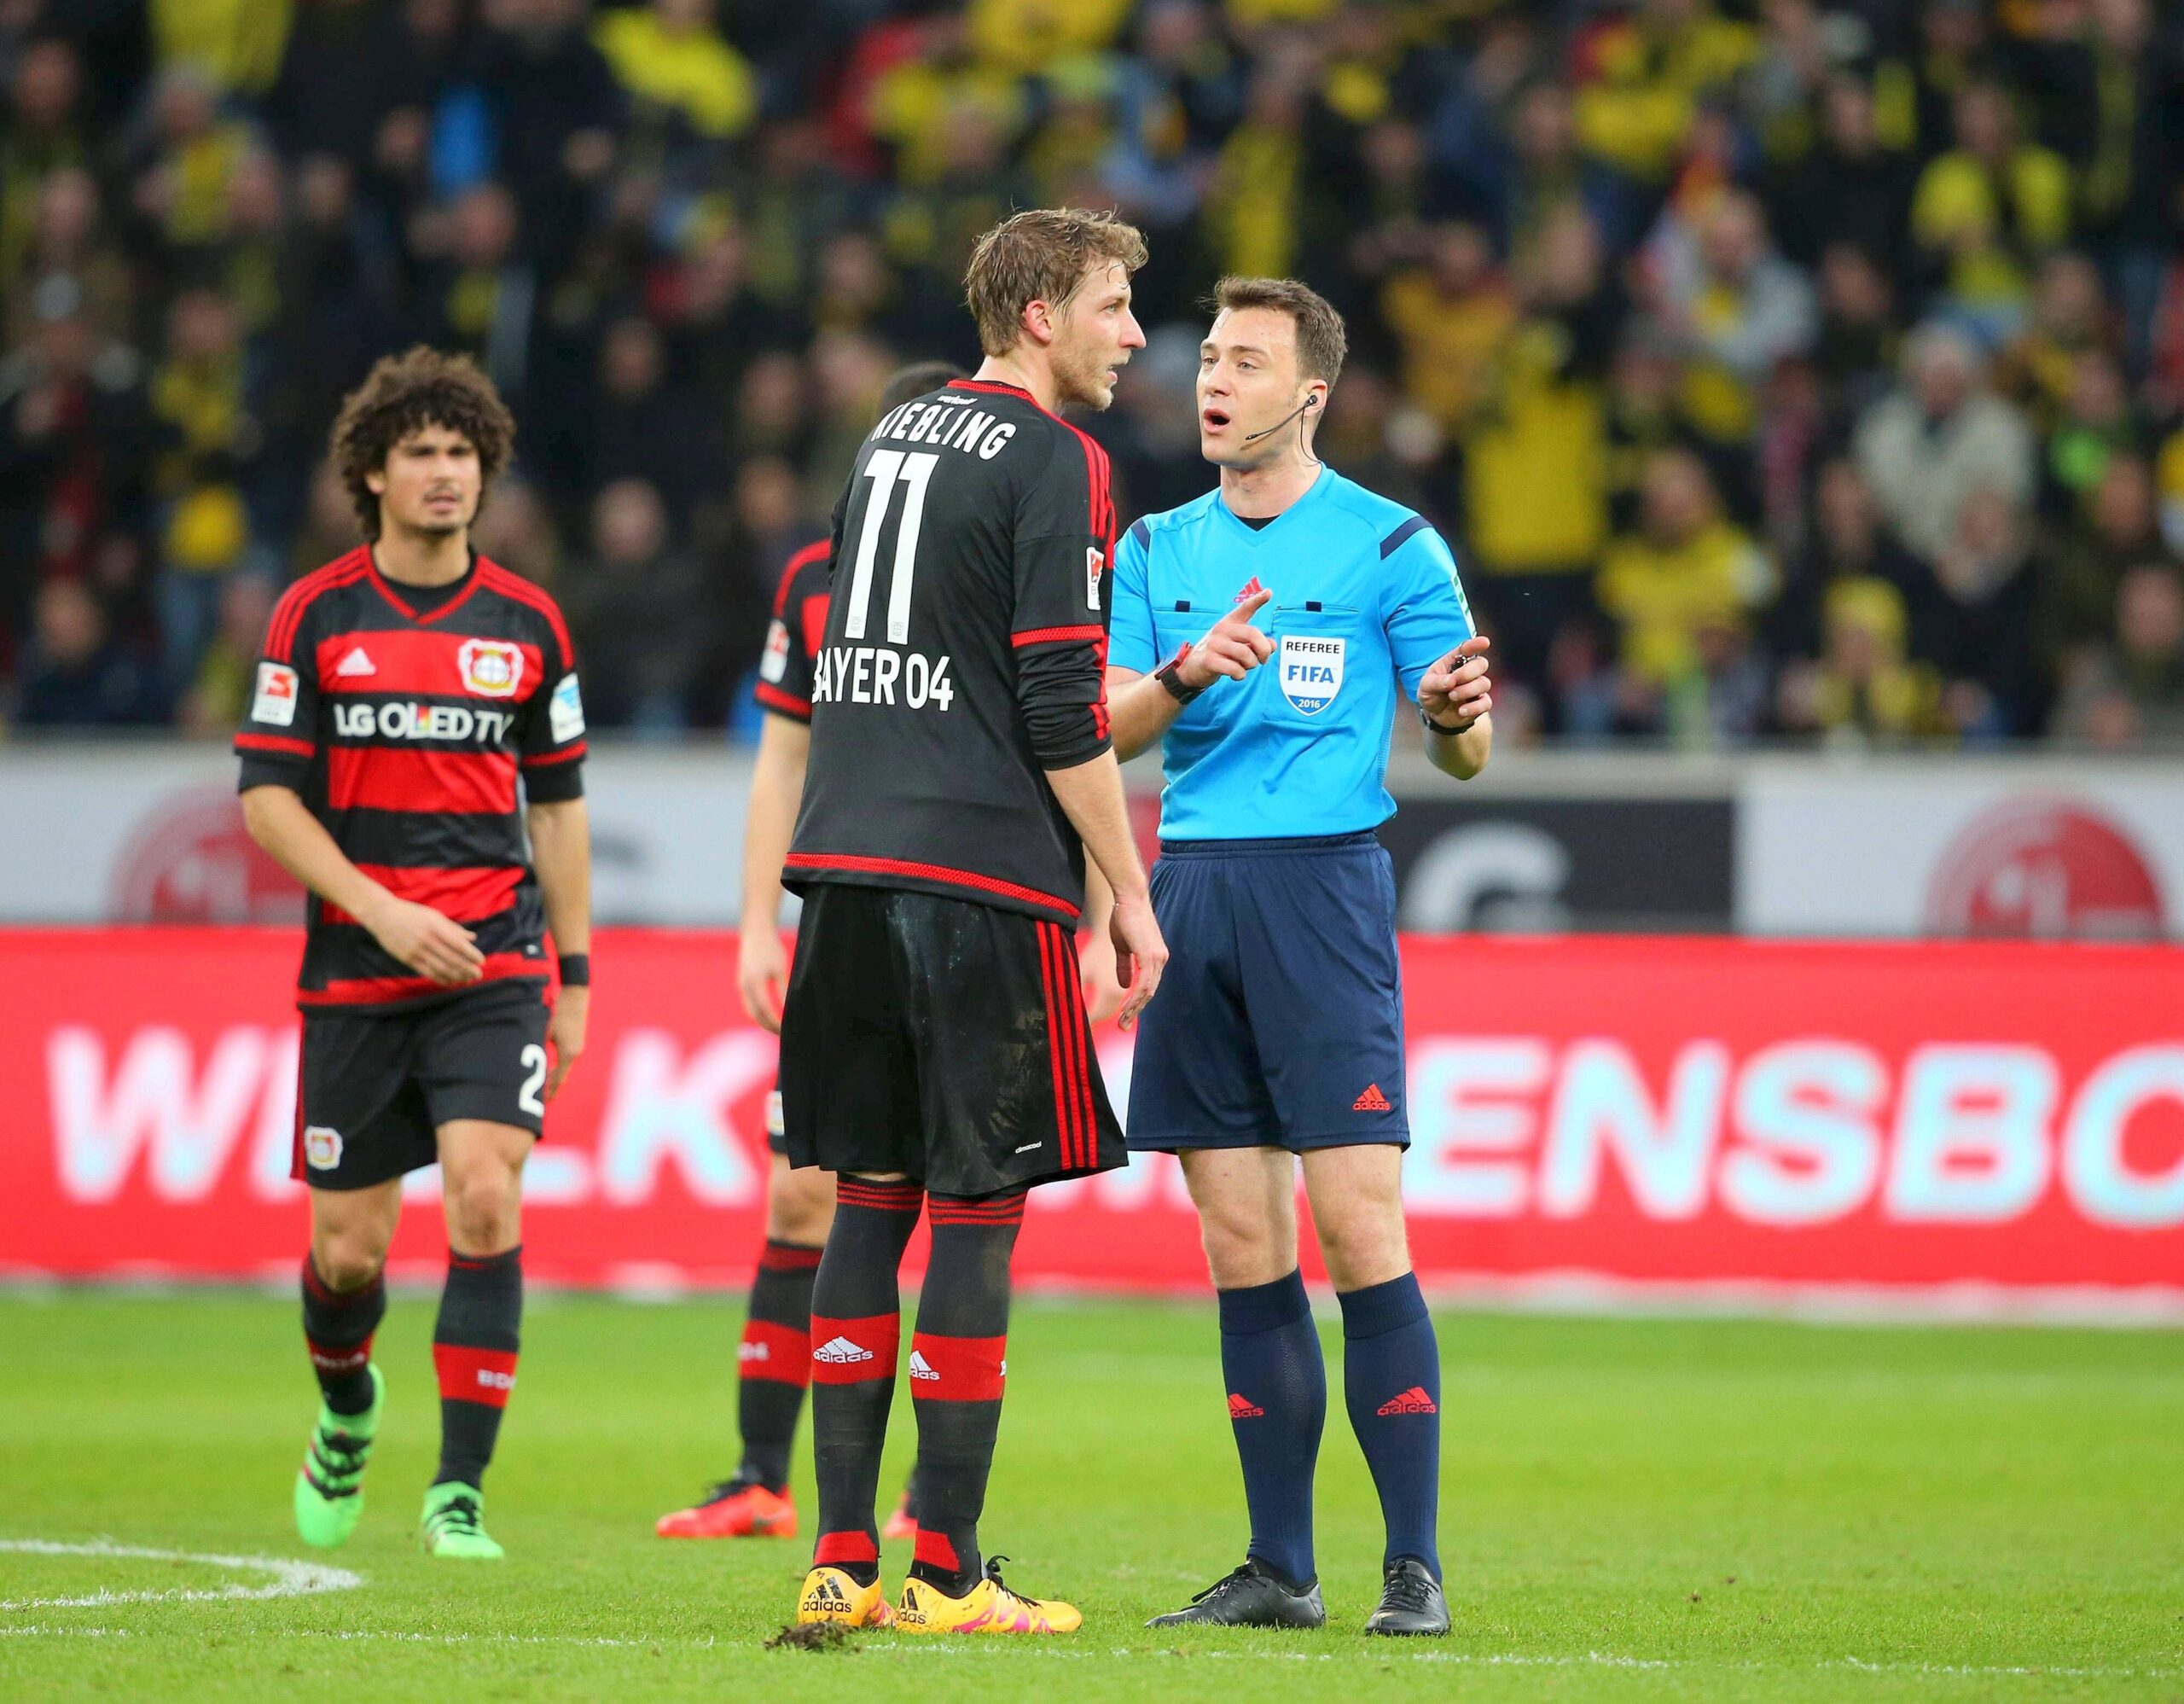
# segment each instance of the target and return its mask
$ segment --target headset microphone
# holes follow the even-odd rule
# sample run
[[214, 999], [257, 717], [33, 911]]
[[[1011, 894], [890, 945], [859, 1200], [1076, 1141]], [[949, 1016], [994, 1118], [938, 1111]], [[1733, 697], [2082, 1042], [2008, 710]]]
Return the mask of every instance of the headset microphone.
[[1306, 398], [1304, 402], [1274, 426], [1252, 433], [1246, 434], [1243, 441], [1249, 443], [1277, 432], [1305, 412], [1317, 407], [1319, 399], [1316, 395]]

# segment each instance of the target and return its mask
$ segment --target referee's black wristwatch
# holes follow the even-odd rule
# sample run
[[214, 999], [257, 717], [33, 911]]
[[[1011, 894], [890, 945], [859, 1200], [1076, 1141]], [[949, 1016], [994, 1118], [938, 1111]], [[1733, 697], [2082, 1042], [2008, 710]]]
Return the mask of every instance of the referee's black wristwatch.
[[1179, 705], [1188, 705], [1205, 689], [1203, 686], [1193, 688], [1182, 682], [1179, 668], [1192, 653], [1193, 646], [1187, 642], [1181, 645], [1176, 654], [1154, 672], [1154, 677]]
[[1450, 737], [1461, 735], [1474, 725], [1477, 718], [1464, 722], [1453, 727], [1435, 722], [1427, 713], [1422, 706], [1418, 706], [1417, 713], [1423, 727], [1430, 731]]

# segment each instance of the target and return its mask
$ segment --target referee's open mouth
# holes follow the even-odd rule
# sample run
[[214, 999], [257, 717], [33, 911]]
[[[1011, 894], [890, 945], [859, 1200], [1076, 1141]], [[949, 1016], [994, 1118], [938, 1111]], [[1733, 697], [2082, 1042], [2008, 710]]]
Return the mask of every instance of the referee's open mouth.
[[1208, 432], [1217, 432], [1225, 428], [1230, 422], [1230, 416], [1224, 410], [1214, 408], [1207, 408], [1201, 411], [1202, 424]]

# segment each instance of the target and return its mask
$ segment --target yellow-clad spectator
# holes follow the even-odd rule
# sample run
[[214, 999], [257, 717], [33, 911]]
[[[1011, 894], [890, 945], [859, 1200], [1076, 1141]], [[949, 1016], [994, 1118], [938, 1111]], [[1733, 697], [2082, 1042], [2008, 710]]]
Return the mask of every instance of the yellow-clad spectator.
[[1908, 616], [1900, 590], [1883, 578], [1859, 576], [1838, 579], [1827, 589], [1823, 600], [1823, 653], [1816, 662], [1794, 666], [1785, 672], [1780, 692], [1780, 719], [1790, 731], [1819, 735], [1831, 742], [1866, 741], [1889, 742], [1932, 736], [1944, 732], [1939, 678], [1929, 666], [1912, 661], [1908, 655]]
[[1113, 44], [1131, 9], [1131, 0], [970, 0], [966, 18], [968, 41], [980, 61], [1022, 74], [1037, 73], [1069, 55], [1107, 49]]
[[1566, 203], [1545, 220], [1538, 240], [1519, 260], [1519, 288], [1525, 299], [1523, 317], [1500, 344], [1478, 385], [1474, 411], [1463, 437], [1468, 535], [1478, 567], [1496, 577], [1590, 574], [1608, 532], [1606, 446], [1603, 383], [1614, 334], [1613, 307], [1600, 299], [1603, 259], [1595, 227], [1580, 206]]
[[1748, 612], [1772, 597], [1777, 579], [1769, 559], [1746, 533], [1722, 516], [1707, 471], [1696, 456], [1686, 450], [1658, 452], [1648, 463], [1642, 489], [1641, 528], [1609, 546], [1598, 576], [1596, 595], [1600, 605], [1621, 626], [1623, 665], [1639, 681], [1658, 689], [1674, 688], [1702, 667], [1701, 636], [1711, 630], [1745, 633]]
[[2064, 418], [2074, 385], [2080, 356], [2106, 349], [2111, 339], [2108, 308], [2099, 270], [2089, 258], [2072, 252], [2052, 254], [2041, 267], [2028, 327], [2006, 350], [1997, 367], [1996, 388], [2024, 408], [2034, 425], [2043, 433], [2053, 431]]
[[2039, 144], [2022, 140], [2008, 92], [1995, 84], [1980, 82], [1963, 89], [1955, 102], [1955, 146], [1935, 159], [1920, 177], [1911, 214], [1914, 239], [1960, 309], [2000, 329], [2013, 326], [2023, 316], [2031, 269], [2043, 255], [2062, 245], [2070, 236], [2071, 187], [2069, 169], [2061, 156]]
[[1804, 273], [1773, 252], [1761, 204], [1745, 191], [1727, 190], [1715, 195], [1692, 224], [1670, 220], [1656, 251], [1664, 310], [1686, 359], [1682, 398], [1684, 413], [1694, 427], [1717, 443], [1740, 442], [1750, 437], [1756, 422], [1759, 389], [1780, 360], [1809, 352], [1819, 331], [1815, 292]]
[[968, 125], [992, 133], [1004, 144], [1014, 138], [1025, 122], [1028, 107], [1023, 80], [1008, 68], [971, 57], [961, 19], [941, 19], [931, 22], [925, 51], [901, 61], [876, 79], [865, 104], [865, 119], [872, 136], [893, 148], [893, 174], [898, 184], [909, 189], [929, 189], [949, 177], [956, 157], [964, 150], [961, 133]]
[[152, 0], [149, 15], [156, 61], [163, 67], [188, 63], [198, 67], [224, 90], [258, 96], [271, 87], [279, 71], [293, 20], [293, 0]]
[[221, 116], [215, 89], [200, 67], [184, 64], [170, 68], [158, 79], [152, 109], [160, 148], [152, 168], [138, 179], [133, 193], [138, 212], [156, 222], [169, 241], [183, 247], [201, 247], [215, 243], [227, 234], [233, 178], [253, 148], [252, 135], [245, 125]]
[[1709, 0], [1647, 0], [1637, 15], [1590, 31], [1580, 47], [1581, 87], [1576, 108], [1578, 135], [1586, 149], [1601, 160], [1649, 183], [1667, 177], [1701, 100], [1723, 89], [1758, 57], [1758, 37], [1749, 26], [1719, 16]]
[[1399, 271], [1385, 287], [1380, 300], [1382, 317], [1403, 350], [1403, 378], [1407, 393], [1452, 432], [1462, 429], [1472, 410], [1481, 376], [1517, 315], [1506, 285], [1496, 267], [1490, 241], [1483, 228], [1464, 222], [1438, 226], [1432, 235], [1427, 265]]
[[1304, 112], [1301, 69], [1293, 64], [1275, 61], [1255, 72], [1248, 90], [1245, 116], [1224, 142], [1218, 155], [1205, 211], [1204, 231], [1216, 273], [1281, 277], [1291, 272], [1298, 246], [1298, 191], [1304, 153], [1299, 135]]
[[757, 79], [746, 59], [722, 37], [715, 25], [713, 0], [654, 0], [648, 9], [607, 11], [594, 26], [594, 38], [618, 79], [636, 100], [679, 114], [700, 137], [727, 140], [744, 133], [757, 115]]
[[1332, 16], [1342, 9], [1345, 0], [1224, 0], [1223, 9], [1232, 26], [1240, 32], [1247, 33], [1277, 26], [1318, 22]]

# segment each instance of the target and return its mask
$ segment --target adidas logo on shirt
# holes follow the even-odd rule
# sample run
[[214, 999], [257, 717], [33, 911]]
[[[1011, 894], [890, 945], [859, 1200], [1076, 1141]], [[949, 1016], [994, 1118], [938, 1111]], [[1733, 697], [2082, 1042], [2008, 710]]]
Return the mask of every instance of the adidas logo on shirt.
[[874, 1358], [874, 1352], [855, 1344], [845, 1336], [837, 1335], [814, 1351], [814, 1359], [833, 1364], [844, 1364], [871, 1361]]
[[922, 1355], [921, 1352], [914, 1350], [909, 1362], [909, 1376], [915, 1380], [938, 1381], [940, 1376]]
[[376, 673], [375, 666], [360, 645], [351, 648], [337, 666], [334, 672], [338, 677], [352, 678], [371, 676]]
[[1381, 1416], [1415, 1414], [1438, 1414], [1438, 1405], [1421, 1387], [1414, 1386], [1377, 1409], [1377, 1414]]

